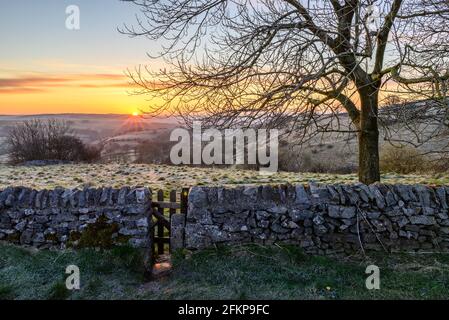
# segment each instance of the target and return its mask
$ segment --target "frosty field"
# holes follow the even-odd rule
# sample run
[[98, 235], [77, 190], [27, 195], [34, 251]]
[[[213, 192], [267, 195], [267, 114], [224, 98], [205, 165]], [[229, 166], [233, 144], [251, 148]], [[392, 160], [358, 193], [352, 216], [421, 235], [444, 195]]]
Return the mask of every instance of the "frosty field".
[[[319, 183], [357, 183], [357, 174], [340, 175], [334, 174], [302, 173], [282, 172], [268, 176], [262, 175], [255, 171], [244, 170], [229, 168], [204, 168], [180, 166], [153, 165], [141, 164], [74, 164], [72, 165], [60, 165], [40, 167], [26, 166], [16, 166], [0, 165], [0, 190], [10, 186], [24, 186], [36, 189], [52, 189], [56, 187], [72, 188], [95, 187], [105, 186], [119, 188], [123, 186], [143, 186], [151, 188], [168, 190], [199, 185], [208, 185], [212, 186], [221, 185], [225, 186], [259, 184], [303, 184], [313, 181]], [[392, 173], [383, 173], [382, 178], [382, 183], [449, 185], [449, 173], [430, 175], [400, 175]]]

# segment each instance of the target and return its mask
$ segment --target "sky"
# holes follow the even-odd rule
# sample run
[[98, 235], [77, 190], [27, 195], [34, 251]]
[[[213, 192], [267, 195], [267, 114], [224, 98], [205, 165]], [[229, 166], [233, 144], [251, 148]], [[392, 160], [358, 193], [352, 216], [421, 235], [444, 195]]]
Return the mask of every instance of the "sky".
[[[135, 5], [115, 0], [0, 0], [0, 114], [93, 113], [112, 113], [129, 114], [145, 108], [152, 103], [144, 97], [131, 95], [132, 87], [124, 73], [127, 69], [142, 64], [149, 64], [152, 68], [157, 69], [162, 66], [162, 61], [148, 59], [147, 53], [156, 50], [154, 43], [144, 38], [131, 38], [118, 32], [116, 27], [135, 23], [138, 9]], [[77, 5], [80, 11], [80, 30], [70, 30], [66, 28], [66, 8], [71, 5]]]
[[[138, 96], [129, 94], [134, 90], [124, 72], [140, 64], [147, 64], [154, 72], [164, 66], [162, 61], [148, 58], [147, 53], [157, 53], [160, 45], [143, 37], [131, 38], [118, 32], [117, 28], [125, 25], [135, 25], [139, 10], [136, 5], [118, 0], [0, 0], [0, 115], [11, 114], [93, 113], [110, 113], [131, 114], [147, 108], [158, 101], [148, 101], [145, 96]], [[80, 9], [80, 30], [69, 30], [66, 26], [67, 15], [66, 8], [74, 4]]]

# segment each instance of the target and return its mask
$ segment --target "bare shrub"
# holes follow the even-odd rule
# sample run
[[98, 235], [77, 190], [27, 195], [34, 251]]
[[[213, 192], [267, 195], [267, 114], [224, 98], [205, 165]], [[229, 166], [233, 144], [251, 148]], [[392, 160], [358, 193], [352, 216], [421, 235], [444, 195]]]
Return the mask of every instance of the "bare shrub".
[[19, 163], [27, 161], [43, 160], [80, 161], [88, 161], [93, 160], [98, 152], [91, 150], [78, 138], [72, 135], [70, 127], [67, 122], [53, 119], [45, 120], [34, 119], [22, 122], [13, 127], [8, 134], [6, 142], [8, 146], [10, 159], [12, 163]]
[[[344, 174], [348, 174], [357, 172], [357, 166], [353, 165], [347, 163], [345, 157], [341, 154], [336, 153], [334, 159], [325, 159], [316, 155], [313, 151], [311, 152], [303, 152], [300, 156], [300, 172], [323, 173]], [[341, 159], [341, 161], [337, 160]]]
[[138, 144], [137, 151], [137, 158], [136, 162], [139, 163], [164, 164], [171, 164], [170, 155], [170, 150], [174, 143], [168, 140], [162, 139], [159, 141], [145, 141]]
[[103, 145], [84, 145], [84, 149], [82, 153], [81, 154], [80, 160], [85, 162], [92, 163], [100, 161], [102, 159], [102, 155]]
[[[316, 149], [309, 150], [292, 145], [280, 148], [279, 155], [279, 167], [281, 171], [294, 172], [328, 173], [343, 174], [353, 173], [357, 171], [357, 167], [347, 163], [345, 156], [337, 151], [333, 154], [334, 156], [332, 160], [320, 155]], [[329, 150], [333, 148], [332, 144], [331, 145], [323, 146]], [[337, 160], [341, 158], [341, 162]]]
[[281, 144], [279, 151], [278, 159], [279, 163], [279, 170], [283, 171], [292, 172], [299, 172], [301, 168], [301, 163], [299, 155], [300, 155], [300, 151], [296, 148], [294, 146], [284, 145]]
[[382, 148], [381, 153], [380, 163], [381, 171], [386, 172], [392, 172], [404, 174], [415, 173], [420, 173], [424, 172], [429, 171], [429, 159], [425, 156], [420, 153], [417, 149], [411, 147], [405, 146], [396, 147], [391, 145], [388, 145]]

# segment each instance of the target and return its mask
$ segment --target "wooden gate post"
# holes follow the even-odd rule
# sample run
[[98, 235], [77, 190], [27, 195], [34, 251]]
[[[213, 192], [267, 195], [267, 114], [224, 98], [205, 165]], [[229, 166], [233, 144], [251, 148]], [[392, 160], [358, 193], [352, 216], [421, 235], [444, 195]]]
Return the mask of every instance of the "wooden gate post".
[[148, 218], [147, 216], [148, 224], [148, 237], [147, 246], [144, 253], [144, 279], [148, 281], [152, 280], [153, 274], [153, 267], [155, 262], [154, 259], [154, 238], [153, 215], [153, 210], [151, 202], [152, 202], [150, 194], [150, 204], [148, 208]]
[[[164, 244], [162, 240], [164, 237], [164, 226], [161, 219], [159, 219], [157, 224], [158, 230], [157, 235], [159, 239], [158, 246], [158, 255], [164, 254]], [[163, 202], [164, 200], [164, 194], [163, 190], [159, 190], [157, 196], [158, 202]], [[160, 207], [157, 209], [162, 218], [164, 215], [164, 208]]]
[[183, 188], [181, 194], [181, 213], [187, 215], [188, 206], [188, 202], [189, 188]]

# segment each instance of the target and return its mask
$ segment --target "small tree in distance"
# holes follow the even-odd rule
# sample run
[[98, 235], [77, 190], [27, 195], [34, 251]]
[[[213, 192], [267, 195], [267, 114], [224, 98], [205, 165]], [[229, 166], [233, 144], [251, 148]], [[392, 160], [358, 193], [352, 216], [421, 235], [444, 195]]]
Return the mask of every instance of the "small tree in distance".
[[[163, 99], [163, 103], [153, 106], [149, 112], [153, 114], [168, 113], [180, 116], [189, 122], [196, 117], [215, 127], [245, 127], [261, 125], [286, 129], [297, 133], [301, 139], [325, 132], [351, 132], [357, 134], [359, 181], [368, 184], [380, 181], [379, 158], [379, 102], [386, 93], [408, 94], [416, 98], [444, 101], [441, 108], [449, 108], [446, 100], [449, 76], [449, 2], [445, 0], [199, 0], [123, 0], [138, 5], [144, 17], [138, 20], [138, 28], [127, 27], [121, 32], [160, 41], [162, 56], [169, 67], [156, 73], [148, 67], [139, 67], [128, 74], [141, 88], [139, 93], [148, 95], [156, 101]], [[345, 112], [350, 120], [350, 129], [340, 125], [337, 114]]]

